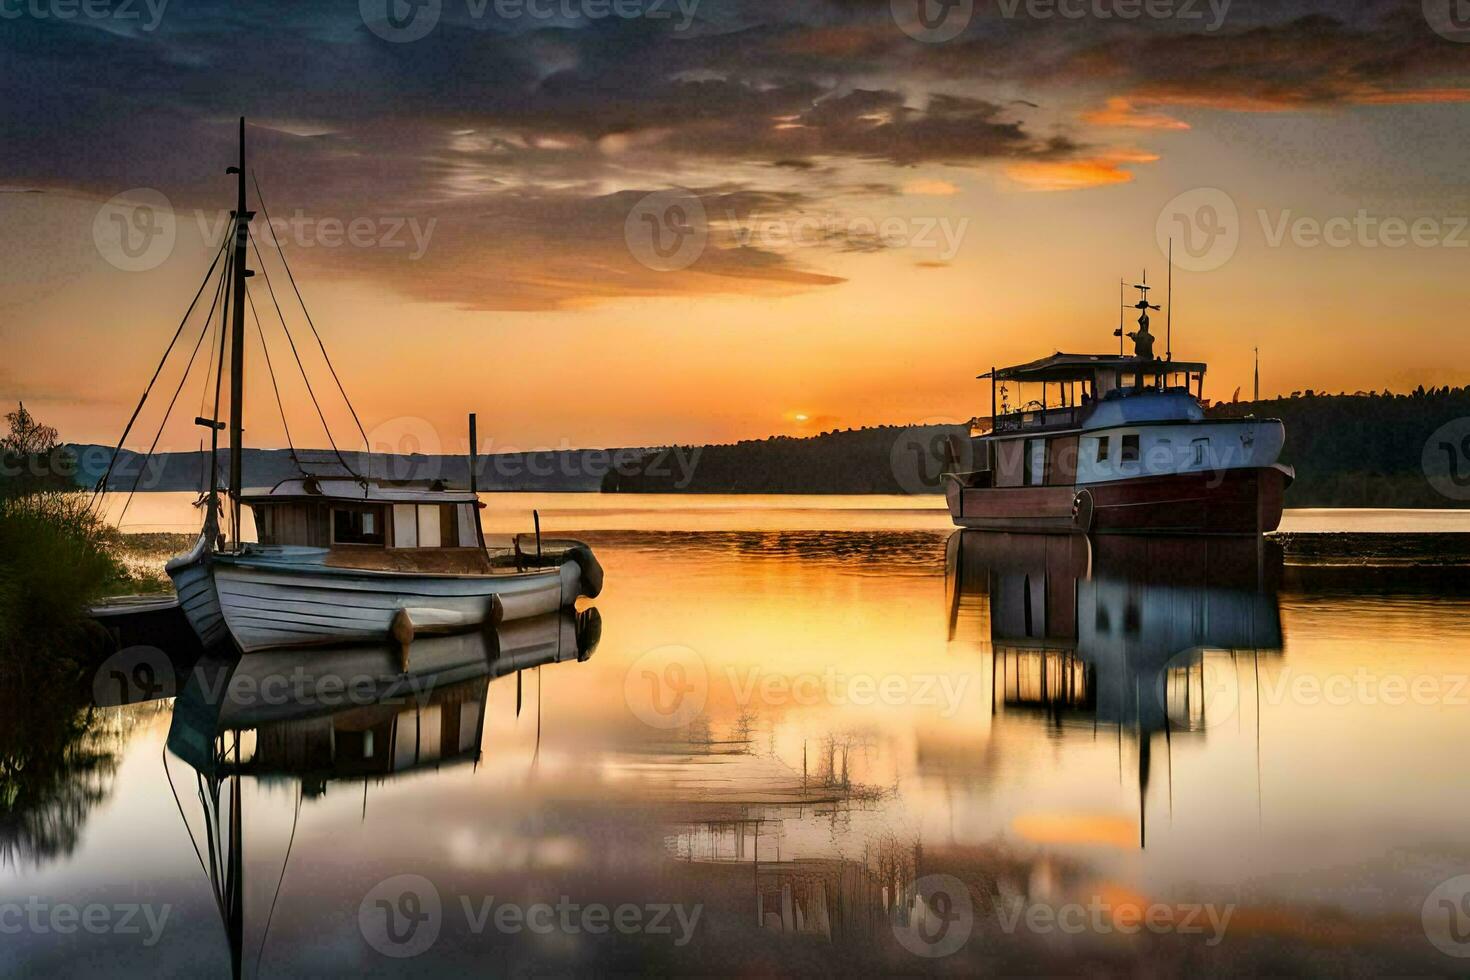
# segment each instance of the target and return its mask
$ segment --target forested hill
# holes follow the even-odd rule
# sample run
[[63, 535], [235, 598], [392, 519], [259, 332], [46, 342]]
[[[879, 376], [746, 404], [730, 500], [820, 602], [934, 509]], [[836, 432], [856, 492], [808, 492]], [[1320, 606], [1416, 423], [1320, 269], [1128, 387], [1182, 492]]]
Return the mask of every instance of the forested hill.
[[1470, 444], [1461, 443], [1470, 433], [1470, 387], [1421, 389], [1408, 394], [1329, 395], [1312, 393], [1253, 404], [1241, 403], [1216, 405], [1208, 413], [1216, 417], [1239, 417], [1250, 414], [1282, 419], [1286, 430], [1286, 446], [1281, 460], [1295, 467], [1296, 480], [1285, 498], [1289, 507], [1394, 507], [1446, 508], [1470, 506], [1470, 501], [1448, 497], [1437, 491], [1426, 475], [1426, 463], [1443, 475], [1453, 455], [1462, 474], [1470, 469]]
[[[1442, 474], [1450, 454], [1458, 454], [1459, 472], [1470, 480], [1470, 444], [1460, 441], [1470, 435], [1470, 388], [1419, 390], [1409, 394], [1326, 395], [1307, 392], [1289, 398], [1215, 405], [1208, 410], [1211, 417], [1257, 416], [1284, 420], [1287, 439], [1282, 461], [1294, 466], [1298, 477], [1286, 496], [1290, 507], [1461, 507], [1468, 503], [1440, 494], [1425, 476], [1426, 456], [1436, 460]], [[944, 464], [945, 436], [968, 431], [966, 426], [886, 427], [831, 432], [805, 438], [776, 437], [733, 444], [685, 448], [685, 454], [696, 461], [691, 473], [661, 465], [658, 456], [649, 456], [639, 472], [610, 472], [602, 482], [608, 492], [801, 493], [938, 493]], [[1455, 420], [1465, 420], [1463, 432], [1439, 432]]]

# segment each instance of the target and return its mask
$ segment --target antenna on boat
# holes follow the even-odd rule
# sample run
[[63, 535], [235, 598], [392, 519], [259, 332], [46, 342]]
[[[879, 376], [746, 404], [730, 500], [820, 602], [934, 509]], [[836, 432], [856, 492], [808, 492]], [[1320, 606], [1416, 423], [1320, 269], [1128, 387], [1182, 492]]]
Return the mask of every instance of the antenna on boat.
[[1113, 335], [1119, 338], [1120, 357], [1124, 356], [1125, 316], [1125, 311], [1130, 308], [1126, 300], [1126, 280], [1120, 278], [1120, 295], [1119, 324]]
[[1139, 310], [1138, 331], [1129, 335], [1135, 342], [1135, 358], [1152, 361], [1156, 359], [1153, 351], [1154, 335], [1149, 333], [1149, 312], [1161, 310], [1159, 305], [1150, 303], [1148, 295], [1152, 287], [1147, 284], [1146, 268], [1143, 273], [1142, 282], [1134, 287], [1140, 292], [1139, 301], [1131, 307]]
[[1172, 253], [1172, 238], [1170, 237], [1168, 253], [1169, 268], [1167, 286], [1166, 342], [1166, 361], [1172, 361], [1172, 274], [1173, 270]]

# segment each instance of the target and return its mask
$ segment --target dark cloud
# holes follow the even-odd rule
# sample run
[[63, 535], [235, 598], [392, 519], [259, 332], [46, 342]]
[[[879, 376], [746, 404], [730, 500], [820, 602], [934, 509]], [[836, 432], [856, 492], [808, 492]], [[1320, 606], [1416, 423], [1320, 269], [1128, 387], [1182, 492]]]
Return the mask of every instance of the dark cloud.
[[[1134, 103], [1257, 109], [1363, 101], [1430, 101], [1463, 82], [1470, 47], [1446, 42], [1427, 27], [1418, 0], [1354, 2], [1235, 0], [1220, 31], [1181, 22], [1007, 19], [998, 4], [982, 3], [964, 34], [945, 44], [918, 43], [895, 27], [886, 1], [703, 0], [688, 31], [669, 21], [607, 19], [553, 23], [471, 17], [466, 3], [445, 0], [442, 23], [417, 43], [390, 43], [369, 32], [351, 1], [275, 5], [196, 1], [171, 5], [157, 29], [28, 18], [0, 22], [0, 185], [79, 191], [104, 197], [140, 184], [160, 188], [180, 207], [216, 207], [227, 189], [220, 167], [232, 154], [234, 117], [252, 118], [254, 161], [281, 211], [300, 208], [326, 214], [407, 214], [440, 219], [435, 247], [408, 275], [375, 256], [370, 272], [416, 295], [485, 308], [542, 308], [615, 296], [734, 287], [805, 288], [832, 280], [806, 267], [806, 257], [718, 244], [691, 271], [663, 276], [628, 266], [619, 238], [629, 196], [672, 183], [714, 188], [723, 208], [840, 207], [844, 195], [892, 195], [898, 169], [928, 164], [1087, 174], [1110, 150], [1093, 135], [1108, 125], [1169, 128], [1168, 115], [1135, 114]], [[1058, 128], [1036, 118], [1065, 118], [1111, 99], [1111, 107]], [[498, 263], [527, 280], [486, 273]]]

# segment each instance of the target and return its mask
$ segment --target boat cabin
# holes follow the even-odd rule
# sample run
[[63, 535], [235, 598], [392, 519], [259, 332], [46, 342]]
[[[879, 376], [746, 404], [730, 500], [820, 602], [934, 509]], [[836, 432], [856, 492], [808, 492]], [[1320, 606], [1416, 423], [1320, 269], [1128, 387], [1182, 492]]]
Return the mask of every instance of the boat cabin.
[[240, 500], [251, 508], [261, 546], [297, 546], [346, 550], [423, 552], [429, 550], [462, 549], [482, 550], [477, 496], [469, 490], [452, 490], [439, 481], [396, 481], [306, 478], [283, 480], [268, 491], [244, 493]]
[[[992, 381], [992, 418], [977, 420], [972, 434], [983, 449], [975, 463], [993, 487], [1070, 486], [1076, 482], [1083, 430], [1168, 420], [1191, 420], [1203, 417], [1200, 401], [1207, 364], [1125, 356], [1058, 353], [1028, 364], [996, 369], [979, 377]], [[1093, 439], [1091, 462], [1116, 466], [1138, 462], [1141, 438], [1136, 434], [1123, 434], [1113, 438]]]
[[995, 369], [979, 378], [992, 380], [992, 417], [989, 432], [997, 436], [1009, 433], [1077, 427], [1097, 403], [1144, 393], [1180, 393], [1202, 399], [1206, 363], [1165, 360], [1142, 360], [1134, 356], [1059, 354], [1020, 366]]

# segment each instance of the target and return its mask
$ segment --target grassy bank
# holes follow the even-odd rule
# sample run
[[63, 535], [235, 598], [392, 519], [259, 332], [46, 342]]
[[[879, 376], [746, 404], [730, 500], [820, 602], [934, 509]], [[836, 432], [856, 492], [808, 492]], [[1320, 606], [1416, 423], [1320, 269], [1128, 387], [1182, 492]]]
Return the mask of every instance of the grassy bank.
[[0, 670], [9, 681], [22, 681], [32, 665], [63, 666], [91, 646], [93, 628], [86, 616], [86, 607], [105, 595], [138, 590], [150, 582], [131, 572], [120, 555], [124, 547], [121, 534], [104, 523], [91, 509], [85, 493], [50, 491], [0, 498]]

